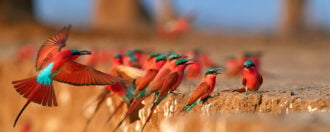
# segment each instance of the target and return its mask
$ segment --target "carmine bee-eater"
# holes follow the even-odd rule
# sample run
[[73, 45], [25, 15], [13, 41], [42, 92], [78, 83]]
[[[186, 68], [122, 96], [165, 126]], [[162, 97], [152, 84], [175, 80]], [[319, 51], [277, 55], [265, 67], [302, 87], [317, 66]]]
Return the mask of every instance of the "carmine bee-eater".
[[[147, 69], [145, 75], [137, 79], [136, 80], [136, 88], [134, 93], [130, 101], [139, 93], [140, 93], [141, 90], [145, 89], [148, 85], [154, 78], [158, 72], [164, 64], [166, 60], [166, 57], [164, 56], [158, 56], [152, 60], [155, 62]], [[107, 121], [107, 122], [111, 119], [113, 115], [110, 115]], [[128, 105], [129, 107], [131, 102], [128, 103]]]
[[[133, 96], [132, 90], [128, 88], [127, 87], [124, 82], [120, 82], [112, 85], [106, 85], [105, 88], [98, 96], [95, 105], [96, 103], [95, 109], [91, 116], [88, 118], [85, 126], [85, 130], [86, 130], [96, 113], [99, 109], [101, 105], [105, 100], [108, 96], [110, 92], [111, 92], [122, 98], [122, 100], [118, 106], [116, 107], [114, 112], [113, 113], [113, 114], [117, 112], [124, 104], [124, 103], [129, 104]], [[119, 77], [123, 73], [120, 73], [117, 68], [117, 67], [123, 65], [123, 58], [121, 54], [117, 53], [115, 53], [111, 64], [110, 73], [108, 74]], [[89, 107], [88, 105], [87, 108]]]
[[36, 70], [41, 72], [37, 76], [28, 78], [23, 80], [13, 81], [12, 83], [17, 92], [18, 92], [28, 100], [17, 116], [14, 123], [14, 128], [19, 118], [27, 106], [32, 102], [38, 103], [44, 106], [57, 106], [56, 98], [53, 86], [53, 80], [74, 85], [111, 85], [122, 81], [122, 79], [99, 71], [91, 67], [84, 65], [78, 63], [73, 60], [77, 59], [80, 55], [88, 55], [92, 53], [89, 51], [67, 50], [60, 51], [64, 47], [69, 34], [70, 26], [64, 28], [57, 34], [46, 41], [39, 50], [36, 62]]
[[33, 58], [35, 50], [36, 50], [34, 45], [30, 44], [27, 44], [23, 46], [18, 49], [16, 53], [16, 57], [18, 61], [20, 61], [29, 60]]
[[188, 100], [184, 107], [181, 110], [181, 112], [185, 111], [187, 112], [193, 108], [196, 105], [202, 101], [208, 101], [206, 100], [210, 97], [210, 93], [213, 92], [215, 86], [216, 80], [216, 78], [217, 74], [221, 74], [218, 71], [221, 69], [219, 68], [214, 68], [212, 69], [208, 69], [205, 73], [204, 77], [201, 83], [193, 90], [189, 96]]
[[135, 96], [148, 86], [149, 84], [155, 77], [161, 68], [162, 68], [166, 61], [166, 57], [164, 56], [158, 56], [152, 60], [154, 60], [154, 61], [148, 69], [146, 69], [146, 74], [142, 77], [137, 79], [136, 82], [136, 88], [134, 93], [134, 97]]
[[124, 65], [133, 67], [137, 68], [141, 68], [141, 64], [140, 66], [138, 59], [134, 56], [134, 52], [132, 51], [127, 51], [126, 54], [123, 59]]
[[147, 88], [143, 89], [141, 92], [136, 95], [129, 106], [129, 107], [124, 117], [120, 122], [115, 129], [116, 130], [123, 122], [126, 118], [130, 115], [140, 106], [142, 101], [147, 97], [153, 93], [160, 90], [165, 78], [170, 74], [172, 69], [175, 67], [177, 59], [178, 59], [184, 56], [177, 54], [170, 54], [167, 59], [166, 63], [164, 65], [157, 74], [155, 78], [152, 81]]
[[150, 64], [151, 66], [154, 61], [154, 58], [160, 55], [160, 53], [154, 52], [152, 53], [150, 53], [148, 57], [147, 59], [146, 57], [146, 59], [142, 65], [142, 69], [144, 69], [144, 70], [149, 68]]
[[255, 65], [252, 61], [248, 60], [244, 62], [243, 77], [242, 83], [244, 86], [243, 88], [232, 90], [235, 91], [240, 92], [244, 92], [257, 91], [259, 89], [263, 82], [263, 79], [261, 75], [258, 71]]
[[195, 51], [188, 52], [187, 55], [189, 58], [193, 58], [194, 59], [190, 61], [194, 64], [192, 64], [188, 66], [186, 72], [187, 70], [186, 75], [186, 79], [191, 80], [198, 78], [200, 76], [202, 69], [201, 61], [200, 58], [200, 54], [198, 50], [193, 50]]
[[231, 56], [227, 58], [226, 61], [226, 75], [227, 77], [231, 77], [240, 75], [243, 65], [242, 67], [241, 62], [235, 57]]
[[133, 54], [137, 59], [138, 61], [140, 66], [143, 66], [144, 63], [147, 58], [147, 54], [143, 51], [139, 49], [135, 49], [133, 50]]
[[154, 111], [161, 102], [166, 98], [168, 94], [175, 90], [181, 83], [183, 79], [184, 75], [184, 71], [187, 66], [194, 63], [188, 63], [188, 60], [186, 60], [182, 58], [178, 59], [177, 59], [175, 68], [172, 70], [171, 71], [170, 75], [166, 77], [162, 86], [160, 90], [159, 91], [155, 91], [155, 95], [153, 103], [152, 103], [150, 108], [150, 112], [147, 118], [145, 123], [143, 125], [141, 130], [142, 132], [144, 128], [151, 118], [152, 115]]

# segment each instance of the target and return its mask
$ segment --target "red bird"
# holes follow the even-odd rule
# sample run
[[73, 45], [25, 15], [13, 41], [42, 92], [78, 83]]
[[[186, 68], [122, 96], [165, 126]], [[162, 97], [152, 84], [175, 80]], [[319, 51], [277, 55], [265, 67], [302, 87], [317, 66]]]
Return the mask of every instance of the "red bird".
[[141, 65], [140, 65], [138, 60], [137, 59], [134, 55], [134, 52], [132, 51], [127, 51], [125, 57], [124, 55], [123, 61], [124, 65], [132, 67], [141, 68]]
[[165, 22], [165, 24], [161, 25], [158, 29], [158, 34], [163, 37], [174, 38], [175, 38], [184, 33], [188, 31], [190, 26], [191, 21], [195, 18], [195, 14], [193, 13], [191, 13], [187, 15], [180, 18], [173, 19]]
[[199, 85], [199, 86], [195, 88], [189, 96], [188, 100], [186, 104], [182, 109], [181, 112], [184, 111], [188, 112], [189, 111], [196, 105], [202, 101], [205, 102], [210, 97], [210, 93], [213, 92], [214, 88], [215, 88], [216, 78], [217, 74], [221, 74], [217, 71], [221, 70], [219, 68], [216, 68], [212, 69], [208, 69], [205, 73], [204, 79], [202, 81]]
[[243, 77], [242, 83], [244, 86], [243, 88], [232, 90], [235, 91], [240, 92], [244, 92], [257, 91], [259, 89], [263, 82], [263, 79], [261, 75], [258, 71], [255, 65], [252, 61], [248, 60], [244, 62]]
[[241, 74], [242, 67], [243, 67], [241, 63], [237, 58], [233, 57], [228, 57], [226, 60], [226, 76], [230, 77], [237, 76]]
[[144, 62], [142, 65], [142, 69], [145, 69], [143, 70], [148, 69], [149, 65], [150, 67], [154, 61], [154, 58], [160, 55], [160, 53], [158, 53], [154, 52], [154, 53], [149, 54], [149, 56]]
[[181, 57], [180, 55], [176, 54], [171, 54], [168, 58], [167, 62], [165, 64], [160, 70], [154, 79], [147, 88], [147, 89], [142, 90], [132, 101], [124, 117], [120, 122], [115, 129], [116, 130], [123, 122], [128, 116], [136, 110], [138, 106], [140, 106], [142, 101], [147, 97], [151, 95], [151, 94], [155, 92], [160, 91], [161, 87], [162, 87], [163, 83], [168, 76], [175, 67], [177, 59]]
[[[118, 105], [113, 113], [113, 114], [117, 112], [124, 104], [126, 101], [126, 104], [129, 104], [133, 96], [131, 91], [126, 87], [125, 83], [121, 82], [111, 85], [106, 85], [104, 90], [98, 95], [96, 102], [96, 106], [94, 111], [90, 117], [91, 118], [88, 118], [85, 126], [85, 130], [86, 130], [96, 113], [99, 109], [101, 105], [109, 94], [111, 92], [115, 93], [117, 95], [122, 98], [122, 100], [120, 104]], [[117, 67], [123, 64], [123, 58], [121, 54], [117, 53], [113, 56], [111, 68], [109, 74], [113, 76], [117, 76], [117, 77], [121, 76], [121, 73], [119, 73]]]
[[177, 59], [181, 58], [182, 57], [184, 56], [177, 54], [170, 54], [168, 57], [167, 61], [164, 65], [160, 70], [154, 79], [150, 84], [150, 89], [147, 91], [152, 91], [149, 93], [153, 93], [152, 92], [160, 90], [166, 77], [169, 75], [171, 71], [175, 68]]
[[153, 81], [153, 80], [158, 73], [161, 68], [162, 68], [166, 61], [166, 57], [164, 56], [158, 56], [152, 60], [154, 60], [154, 63], [149, 66], [150, 67], [146, 70], [146, 74], [142, 77], [137, 79], [136, 82], [136, 88], [134, 93], [134, 97], [135, 96], [148, 86], [151, 81]]
[[26, 45], [25, 45], [19, 48], [19, 49], [16, 53], [16, 57], [19, 61], [28, 60], [32, 59], [34, 55], [35, 47], [33, 45], [29, 44], [28, 44]]
[[36, 76], [25, 79], [12, 82], [17, 92], [18, 92], [28, 100], [17, 116], [13, 126], [15, 126], [19, 118], [27, 106], [32, 102], [38, 103], [44, 106], [57, 106], [56, 98], [53, 86], [53, 80], [74, 85], [109, 85], [117, 83], [123, 80], [121, 78], [115, 77], [99, 71], [91, 67], [86, 66], [73, 61], [82, 55], [88, 55], [92, 53], [89, 51], [67, 50], [60, 51], [64, 47], [70, 31], [70, 26], [64, 28], [58, 33], [49, 39], [43, 44], [38, 53], [36, 64], [36, 70], [41, 72]]
[[188, 61], [182, 58], [181, 58], [176, 61], [176, 65], [174, 69], [171, 71], [170, 75], [166, 77], [160, 91], [155, 91], [155, 95], [154, 100], [151, 106], [149, 115], [148, 116], [146, 120], [146, 121], [142, 127], [141, 131], [143, 131], [143, 130], [150, 119], [154, 111], [161, 102], [166, 98], [168, 94], [174, 91], [181, 83], [183, 79], [184, 73], [185, 68], [192, 63], [187, 63]]
[[194, 64], [192, 64], [187, 67], [186, 78], [190, 80], [198, 78], [200, 76], [202, 69], [202, 67], [200, 59], [200, 55], [199, 51], [195, 50], [193, 51], [188, 53], [187, 55], [189, 58], [193, 58], [194, 59], [190, 61]]

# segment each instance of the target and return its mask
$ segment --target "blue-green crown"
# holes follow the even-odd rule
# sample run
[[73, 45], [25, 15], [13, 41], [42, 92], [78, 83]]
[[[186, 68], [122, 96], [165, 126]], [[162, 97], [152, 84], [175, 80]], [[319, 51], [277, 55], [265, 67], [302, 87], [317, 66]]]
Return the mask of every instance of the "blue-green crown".
[[133, 53], [142, 53], [143, 51], [139, 49], [135, 49], [134, 48]]
[[244, 66], [255, 66], [255, 64], [250, 60], [248, 60], [244, 62]]
[[151, 58], [156, 57], [160, 55], [160, 53], [154, 52], [149, 54], [149, 58]]
[[172, 54], [168, 55], [168, 58], [171, 60], [175, 59], [180, 57], [181, 55], [175, 53], [170, 53]]
[[180, 58], [176, 60], [176, 65], [182, 65], [187, 63], [188, 61], [187, 60], [183, 58]]
[[218, 73], [216, 72], [220, 70], [220, 68], [213, 68], [211, 69], [206, 70], [204, 74], [206, 75], [211, 74]]
[[79, 53], [81, 51], [74, 49], [69, 50], [72, 52], [70, 53]]
[[128, 51], [127, 50], [126, 55], [130, 56], [134, 54], [134, 52], [132, 51]]
[[156, 62], [163, 60], [167, 59], [166, 58], [166, 56], [164, 56], [160, 55], [162, 56], [157, 56], [156, 58]]
[[122, 55], [120, 53], [116, 53], [114, 56], [114, 58], [122, 58]]
[[129, 55], [130, 61], [137, 61], [137, 58], [135, 56], [131, 55], [130, 57]]

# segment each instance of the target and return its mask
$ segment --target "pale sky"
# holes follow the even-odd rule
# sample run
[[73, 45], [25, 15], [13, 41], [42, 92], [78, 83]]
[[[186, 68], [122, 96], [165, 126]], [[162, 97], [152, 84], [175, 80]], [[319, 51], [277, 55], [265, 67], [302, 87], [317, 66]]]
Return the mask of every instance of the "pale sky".
[[[193, 11], [197, 13], [197, 16], [193, 24], [196, 29], [209, 29], [223, 31], [271, 31], [276, 27], [280, 13], [281, 4], [281, 0], [172, 0], [175, 9], [179, 15], [183, 15]], [[39, 19], [45, 23], [59, 25], [65, 25], [69, 23], [78, 26], [90, 26], [91, 13], [93, 5], [92, 0], [35, 0], [34, 4], [35, 6], [35, 11]], [[309, 0], [310, 4], [307, 8], [307, 17], [306, 15], [307, 22], [319, 25], [324, 25], [330, 30], [330, 0]], [[140, 0], [152, 16], [152, 0]]]

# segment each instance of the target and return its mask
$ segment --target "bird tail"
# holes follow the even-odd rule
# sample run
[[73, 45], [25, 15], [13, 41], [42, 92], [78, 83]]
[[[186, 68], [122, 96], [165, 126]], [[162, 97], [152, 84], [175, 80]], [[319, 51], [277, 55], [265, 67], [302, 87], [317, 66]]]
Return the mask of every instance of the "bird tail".
[[123, 101], [122, 100], [118, 106], [117, 106], [113, 112], [113, 114], [112, 112], [106, 121], [105, 125], [106, 124], [112, 119], [112, 117], [122, 108], [120, 107], [124, 106], [125, 102]]
[[21, 94], [24, 97], [28, 99], [26, 103], [23, 107], [19, 113], [16, 118], [13, 126], [15, 127], [16, 124], [19, 118], [25, 109], [29, 104], [31, 101], [42, 105], [45, 106], [57, 106], [57, 103], [54, 90], [51, 82], [49, 85], [47, 85], [39, 84], [36, 77], [30, 77], [32, 78], [22, 79], [24, 80], [13, 81], [12, 83], [17, 92]]
[[150, 112], [146, 120], [141, 129], [141, 132], [143, 132], [144, 129], [146, 125], [149, 121], [150, 120], [152, 115], [157, 107], [157, 105], [152, 105], [150, 111]]
[[116, 131], [118, 129], [128, 116], [132, 114], [141, 103], [145, 98], [140, 98], [142, 99], [133, 99], [132, 103], [130, 104], [127, 111], [125, 115], [117, 125], [114, 129], [113, 131]]
[[[105, 90], [101, 92], [97, 98], [96, 103], [96, 107], [93, 113], [92, 114], [87, 120], [86, 124], [84, 128], [84, 132], [86, 132], [89, 125], [92, 119], [93, 119], [95, 115], [98, 111], [102, 103], [104, 102], [107, 97], [109, 92], [108, 90], [104, 89]], [[93, 104], [89, 104], [86, 108], [86, 109], [92, 106], [94, 103]]]
[[238, 93], [246, 92], [246, 91], [245, 87], [243, 87], [238, 89], [232, 90], [235, 92], [240, 92]]

